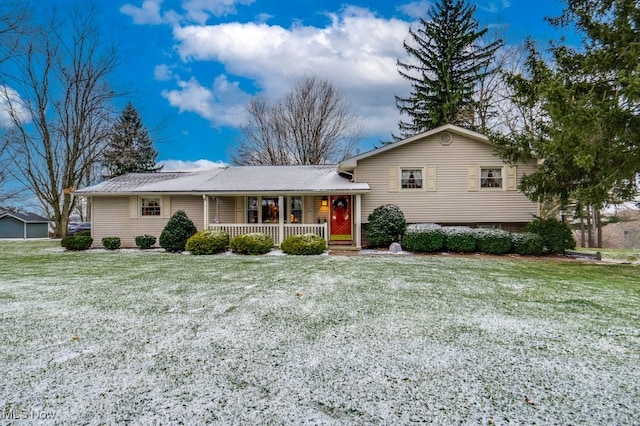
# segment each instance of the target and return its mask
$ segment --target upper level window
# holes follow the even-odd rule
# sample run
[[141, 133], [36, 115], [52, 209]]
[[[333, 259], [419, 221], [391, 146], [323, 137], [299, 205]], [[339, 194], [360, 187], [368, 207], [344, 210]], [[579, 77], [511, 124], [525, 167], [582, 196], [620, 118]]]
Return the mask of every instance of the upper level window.
[[161, 216], [161, 198], [141, 198], [141, 216]]
[[480, 178], [481, 188], [503, 188], [502, 168], [481, 168], [480, 170], [481, 174]]
[[423, 168], [402, 168], [401, 171], [401, 189], [419, 189], [423, 188]]

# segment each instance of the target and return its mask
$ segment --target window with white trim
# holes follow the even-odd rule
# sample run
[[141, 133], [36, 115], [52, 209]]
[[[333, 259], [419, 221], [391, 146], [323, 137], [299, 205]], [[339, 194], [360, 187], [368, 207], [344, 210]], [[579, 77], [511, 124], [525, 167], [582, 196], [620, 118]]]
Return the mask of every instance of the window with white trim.
[[503, 188], [503, 175], [501, 167], [480, 167], [480, 188]]
[[424, 168], [401, 168], [401, 177], [400, 188], [404, 190], [409, 189], [424, 189]]
[[161, 216], [161, 197], [141, 197], [141, 201], [140, 204], [141, 208], [140, 213], [142, 217], [149, 216]]

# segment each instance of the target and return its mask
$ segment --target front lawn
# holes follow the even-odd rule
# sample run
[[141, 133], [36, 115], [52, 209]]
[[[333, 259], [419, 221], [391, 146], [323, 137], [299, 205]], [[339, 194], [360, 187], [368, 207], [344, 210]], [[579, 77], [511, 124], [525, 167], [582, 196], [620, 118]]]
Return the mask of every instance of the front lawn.
[[490, 259], [479, 256], [241, 256], [235, 255], [193, 256], [131, 250], [115, 251], [61, 252], [58, 241], [1, 242], [0, 247], [0, 340], [0, 420], [29, 416], [65, 424], [166, 423], [273, 424], [404, 424], [416, 422], [488, 424], [637, 424], [640, 414], [640, 265], [598, 264], [573, 261]]

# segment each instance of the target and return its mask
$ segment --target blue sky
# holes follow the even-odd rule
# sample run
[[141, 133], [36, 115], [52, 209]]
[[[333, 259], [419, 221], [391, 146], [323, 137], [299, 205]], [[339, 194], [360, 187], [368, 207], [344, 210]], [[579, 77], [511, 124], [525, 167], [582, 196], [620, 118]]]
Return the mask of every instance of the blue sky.
[[[314, 75], [328, 80], [342, 91], [366, 131], [360, 149], [367, 150], [380, 140], [389, 140], [391, 133], [396, 132], [399, 118], [393, 94], [406, 95], [411, 88], [397, 73], [396, 60], [404, 57], [402, 45], [418, 16], [425, 16], [431, 2], [302, 0], [114, 0], [100, 3], [101, 22], [115, 24], [123, 40], [120, 46], [126, 60], [115, 79], [116, 86], [130, 92], [120, 103], [131, 101], [139, 112], [156, 143], [160, 160], [169, 162], [168, 167], [186, 166], [195, 161], [229, 162], [240, 134], [237, 128], [246, 121], [245, 105], [256, 93], [276, 99], [290, 89], [297, 78]], [[563, 6], [559, 0], [476, 0], [476, 18], [501, 36], [509, 44], [521, 44], [528, 35], [543, 45], [560, 34], [544, 21], [544, 16], [559, 16]]]

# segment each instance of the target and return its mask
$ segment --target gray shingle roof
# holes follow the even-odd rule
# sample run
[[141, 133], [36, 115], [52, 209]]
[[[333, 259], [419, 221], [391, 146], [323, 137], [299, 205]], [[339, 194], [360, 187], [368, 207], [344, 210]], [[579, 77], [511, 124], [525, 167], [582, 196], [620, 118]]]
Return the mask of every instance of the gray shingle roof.
[[204, 193], [297, 192], [347, 192], [360, 193], [369, 191], [369, 184], [352, 182], [339, 174], [335, 165], [313, 165], [309, 166], [245, 166], [185, 172], [134, 173], [120, 176], [93, 186], [75, 191], [79, 195], [142, 193], [160, 192], [171, 193]]
[[42, 216], [32, 213], [20, 213], [16, 212], [0, 211], [0, 218], [7, 216], [13, 217], [26, 223], [48, 223], [49, 221], [48, 219]]

